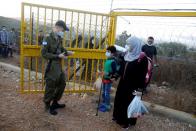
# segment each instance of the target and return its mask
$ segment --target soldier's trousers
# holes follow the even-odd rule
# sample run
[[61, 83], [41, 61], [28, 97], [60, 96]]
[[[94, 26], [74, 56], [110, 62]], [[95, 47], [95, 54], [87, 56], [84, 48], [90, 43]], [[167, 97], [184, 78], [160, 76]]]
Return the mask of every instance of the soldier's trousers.
[[65, 77], [64, 73], [61, 73], [60, 77], [59, 78], [55, 80], [47, 79], [45, 80], [46, 84], [45, 92], [44, 97], [44, 102], [50, 102], [54, 100], [59, 101], [61, 98], [64, 92], [65, 87], [66, 85], [65, 81]]

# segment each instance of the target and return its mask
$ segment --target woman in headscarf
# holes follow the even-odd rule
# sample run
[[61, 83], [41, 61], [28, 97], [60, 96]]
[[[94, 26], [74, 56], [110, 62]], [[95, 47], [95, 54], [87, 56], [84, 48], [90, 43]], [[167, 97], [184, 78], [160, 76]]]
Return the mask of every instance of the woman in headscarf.
[[135, 90], [138, 91], [142, 91], [145, 85], [145, 79], [147, 71], [148, 61], [146, 56], [144, 55], [141, 59], [140, 55], [141, 56], [142, 41], [136, 37], [132, 36], [127, 39], [125, 49], [126, 47], [127, 51], [124, 56], [121, 66], [120, 73], [121, 78], [117, 89], [114, 103], [113, 120], [123, 128], [128, 128], [129, 126], [133, 126], [136, 124], [137, 118], [132, 118], [128, 119], [127, 114], [127, 109], [134, 97], [133, 93]]

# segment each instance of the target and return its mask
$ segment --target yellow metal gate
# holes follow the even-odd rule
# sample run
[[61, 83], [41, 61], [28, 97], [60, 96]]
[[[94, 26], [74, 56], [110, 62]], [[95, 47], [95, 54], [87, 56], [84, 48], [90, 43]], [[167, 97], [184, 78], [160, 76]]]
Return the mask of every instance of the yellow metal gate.
[[[138, 12], [132, 11], [125, 11], [123, 10], [110, 12], [110, 17], [112, 17], [114, 22], [113, 23], [112, 30], [111, 28], [112, 33], [111, 31], [112, 38], [111, 42], [114, 43], [116, 38], [115, 39], [116, 34], [116, 30], [117, 26], [116, 25], [118, 22], [117, 18], [122, 17], [123, 20], [127, 22], [127, 20], [123, 17], [133, 17], [131, 18], [138, 17], [144, 17], [152, 19], [154, 17], [158, 17], [160, 18], [169, 17], [167, 18], [171, 17], [188, 18], [196, 18], [196, 11], [183, 11], [183, 8], [182, 11], [168, 11], [170, 10], [166, 11], [136, 11]], [[144, 22], [143, 24], [145, 24]]]
[[21, 18], [21, 56], [20, 60], [21, 68], [21, 93], [38, 93], [44, 91], [44, 75], [45, 67], [47, 62], [40, 56], [41, 45], [43, 37], [50, 33], [54, 25], [57, 20], [64, 20], [71, 31], [65, 33], [63, 43], [64, 47], [68, 50], [74, 51], [76, 53], [74, 55], [68, 58], [68, 60], [62, 61], [62, 65], [64, 72], [65, 70], [67, 84], [65, 92], [74, 92], [78, 93], [87, 92], [91, 92], [95, 91], [92, 84], [98, 76], [96, 72], [101, 71], [104, 63], [105, 55], [105, 49], [108, 44], [112, 42], [112, 38], [114, 34], [110, 34], [111, 30], [115, 24], [114, 18], [112, 18], [107, 14], [98, 13], [67, 9], [48, 6], [26, 3], [22, 3]]

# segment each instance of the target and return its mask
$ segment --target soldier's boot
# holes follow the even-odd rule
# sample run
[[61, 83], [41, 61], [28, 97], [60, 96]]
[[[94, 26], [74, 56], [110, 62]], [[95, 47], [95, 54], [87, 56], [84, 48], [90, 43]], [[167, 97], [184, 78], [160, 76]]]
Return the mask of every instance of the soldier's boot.
[[44, 102], [45, 106], [45, 111], [48, 111], [50, 107], [50, 102]]
[[57, 115], [59, 113], [55, 110], [54, 106], [50, 106], [49, 113], [52, 115]]
[[65, 104], [59, 104], [58, 102], [54, 100], [52, 104], [52, 106], [54, 109], [63, 108], [65, 107]]

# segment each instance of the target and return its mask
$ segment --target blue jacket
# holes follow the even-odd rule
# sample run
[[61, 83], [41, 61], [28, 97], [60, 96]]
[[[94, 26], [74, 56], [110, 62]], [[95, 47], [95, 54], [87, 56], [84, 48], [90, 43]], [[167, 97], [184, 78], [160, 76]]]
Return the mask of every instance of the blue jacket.
[[7, 31], [2, 31], [4, 30], [0, 31], [0, 44], [10, 45], [9, 44], [9, 32]]

